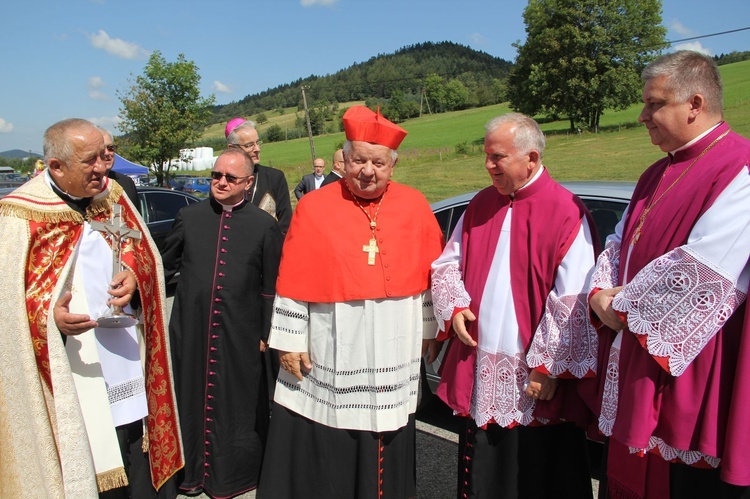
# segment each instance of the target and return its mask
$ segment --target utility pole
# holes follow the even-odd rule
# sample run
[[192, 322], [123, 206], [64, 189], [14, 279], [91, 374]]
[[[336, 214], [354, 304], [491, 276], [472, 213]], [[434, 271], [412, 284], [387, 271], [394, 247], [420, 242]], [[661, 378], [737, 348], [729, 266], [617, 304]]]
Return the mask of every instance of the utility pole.
[[427, 108], [430, 115], [432, 114], [431, 111], [428, 98], [427, 97], [423, 86], [421, 90], [420, 107], [420, 118], [422, 114], [422, 99], [424, 99], [424, 101], [427, 105]]
[[305, 88], [304, 84], [301, 88], [302, 90], [302, 94], [305, 113], [308, 134], [310, 145], [312, 160], [315, 161], [316, 157], [313, 138], [310, 121], [308, 108], [305, 93]]

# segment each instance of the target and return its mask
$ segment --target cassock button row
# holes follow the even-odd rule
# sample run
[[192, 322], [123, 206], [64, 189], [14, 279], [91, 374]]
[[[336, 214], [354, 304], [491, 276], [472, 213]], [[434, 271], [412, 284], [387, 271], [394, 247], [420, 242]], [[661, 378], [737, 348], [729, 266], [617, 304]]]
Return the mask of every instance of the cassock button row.
[[227, 250], [223, 248], [221, 248], [221, 253], [227, 253]]
[[230, 227], [228, 225], [224, 225], [223, 228], [223, 229], [228, 230]]
[[208, 422], [212, 422], [214, 421], [210, 418], [206, 418], [206, 421]]
[[216, 351], [219, 350], [215, 347], [210, 347], [210, 351]]
[[225, 274], [220, 272], [218, 275], [220, 277], [224, 277], [225, 275]]
[[206, 409], [210, 411], [213, 410], [213, 407], [209, 406], [206, 406]]
[[215, 322], [211, 324], [213, 325], [211, 326], [215, 327], [219, 327], [220, 325], [219, 323]]
[[219, 285], [215, 288], [218, 290], [224, 289], [223, 288], [223, 286]]
[[214, 334], [213, 336], [212, 334], [212, 339], [216, 339], [220, 336]]
[[222, 236], [222, 241], [226, 241], [229, 239], [225, 236]]
[[221, 260], [219, 262], [220, 265], [225, 265], [226, 263], [225, 261]]
[[215, 301], [217, 303], [221, 302], [222, 300], [219, 298], [215, 298], [214, 302]]

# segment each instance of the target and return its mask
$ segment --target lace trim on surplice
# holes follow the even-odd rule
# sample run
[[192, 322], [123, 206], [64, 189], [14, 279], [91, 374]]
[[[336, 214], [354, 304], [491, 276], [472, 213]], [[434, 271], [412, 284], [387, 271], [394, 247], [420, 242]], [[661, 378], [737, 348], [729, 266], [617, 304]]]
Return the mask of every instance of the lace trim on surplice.
[[661, 456], [664, 460], [672, 462], [681, 462], [687, 465], [692, 466], [706, 468], [718, 468], [721, 462], [720, 458], [703, 453], [699, 451], [683, 450], [677, 449], [667, 444], [660, 437], [652, 436], [649, 440], [647, 448], [641, 449], [630, 447], [629, 448], [631, 454], [643, 454], [647, 452], [653, 453]]
[[525, 394], [524, 385], [528, 382], [529, 368], [523, 357], [523, 352], [512, 355], [501, 352], [491, 353], [478, 349], [477, 354], [477, 366], [475, 376], [475, 385], [472, 396], [471, 414], [477, 425], [481, 427], [493, 421], [503, 427], [511, 427], [519, 424], [528, 426], [534, 419], [532, 414], [535, 407], [535, 400]]
[[745, 299], [746, 295], [735, 287], [735, 282], [710, 266], [694, 253], [682, 248], [677, 248], [671, 252], [656, 259], [643, 268], [624, 289], [613, 298], [613, 309], [629, 314], [627, 320], [629, 330], [637, 335], [646, 336], [646, 348], [651, 355], [668, 359], [669, 374], [680, 376]]
[[602, 252], [597, 259], [596, 266], [591, 279], [590, 290], [597, 289], [609, 289], [617, 286], [619, 277], [619, 263], [621, 246], [619, 242], [609, 241]]
[[552, 291], [546, 301], [545, 312], [533, 339], [526, 361], [530, 367], [544, 366], [551, 375], [558, 376], [567, 372], [580, 379], [590, 372], [596, 372], [598, 341], [597, 334], [589, 320], [587, 298], [586, 294], [558, 296]]
[[600, 431], [606, 436], [611, 436], [617, 413], [619, 390], [618, 384], [619, 380], [619, 360], [620, 354], [619, 343], [616, 339], [610, 350], [605, 376], [602, 403], [598, 424]]
[[463, 284], [461, 271], [458, 265], [454, 263], [442, 266], [434, 271], [432, 275], [432, 283], [431, 288], [435, 314], [438, 320], [438, 327], [440, 331], [444, 331], [444, 324], [452, 319], [453, 313], [456, 308], [468, 308], [471, 302], [471, 299]]

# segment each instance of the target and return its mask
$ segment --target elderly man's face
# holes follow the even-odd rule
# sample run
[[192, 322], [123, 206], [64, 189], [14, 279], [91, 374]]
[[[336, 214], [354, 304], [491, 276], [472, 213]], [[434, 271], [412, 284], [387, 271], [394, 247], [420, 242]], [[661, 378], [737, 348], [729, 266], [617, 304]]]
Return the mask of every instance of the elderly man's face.
[[249, 171], [245, 168], [244, 157], [240, 154], [226, 154], [220, 156], [216, 161], [212, 173], [211, 190], [211, 194], [214, 199], [220, 203], [226, 205], [234, 205], [240, 202], [244, 199], [246, 192], [252, 184], [253, 178]]
[[237, 138], [236, 147], [240, 148], [250, 155], [254, 165], [259, 163], [260, 159], [260, 146], [258, 133], [255, 129], [249, 128], [245, 128], [235, 132]]
[[643, 99], [644, 105], [638, 120], [648, 129], [652, 144], [657, 145], [662, 151], [667, 152], [675, 150], [693, 139], [688, 124], [691, 117], [692, 105], [690, 101], [681, 103], [675, 102], [674, 93], [667, 85], [666, 75], [646, 80], [643, 92]]
[[536, 171], [539, 164], [538, 154], [535, 150], [528, 154], [522, 154], [513, 146], [513, 124], [508, 123], [501, 126], [493, 131], [486, 134], [484, 148], [486, 156], [485, 166], [490, 174], [494, 186], [501, 194], [510, 195], [514, 193], [528, 182]]
[[102, 136], [104, 143], [104, 154], [105, 168], [108, 173], [111, 170], [114, 164], [114, 158], [116, 150], [112, 137], [106, 133], [102, 131]]
[[345, 179], [349, 188], [354, 195], [364, 199], [375, 199], [383, 194], [392, 175], [395, 163], [392, 159], [391, 149], [385, 146], [359, 141], [352, 141], [352, 147], [345, 159]]
[[49, 162], [50, 166], [50, 173], [58, 187], [71, 196], [82, 198], [93, 197], [104, 189], [104, 178], [106, 174], [104, 155], [104, 143], [101, 132], [96, 128], [92, 126], [82, 128], [69, 132], [69, 140], [72, 146], [72, 156], [66, 160], [59, 158], [51, 158]]

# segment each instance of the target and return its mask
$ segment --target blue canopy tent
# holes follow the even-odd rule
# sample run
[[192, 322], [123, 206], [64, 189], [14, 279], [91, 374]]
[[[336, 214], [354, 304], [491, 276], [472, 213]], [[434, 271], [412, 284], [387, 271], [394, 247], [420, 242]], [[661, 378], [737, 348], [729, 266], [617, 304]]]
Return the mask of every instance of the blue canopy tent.
[[145, 175], [149, 173], [149, 169], [148, 168], [131, 162], [120, 156], [115, 154], [114, 164], [112, 169], [117, 172], [127, 175]]

